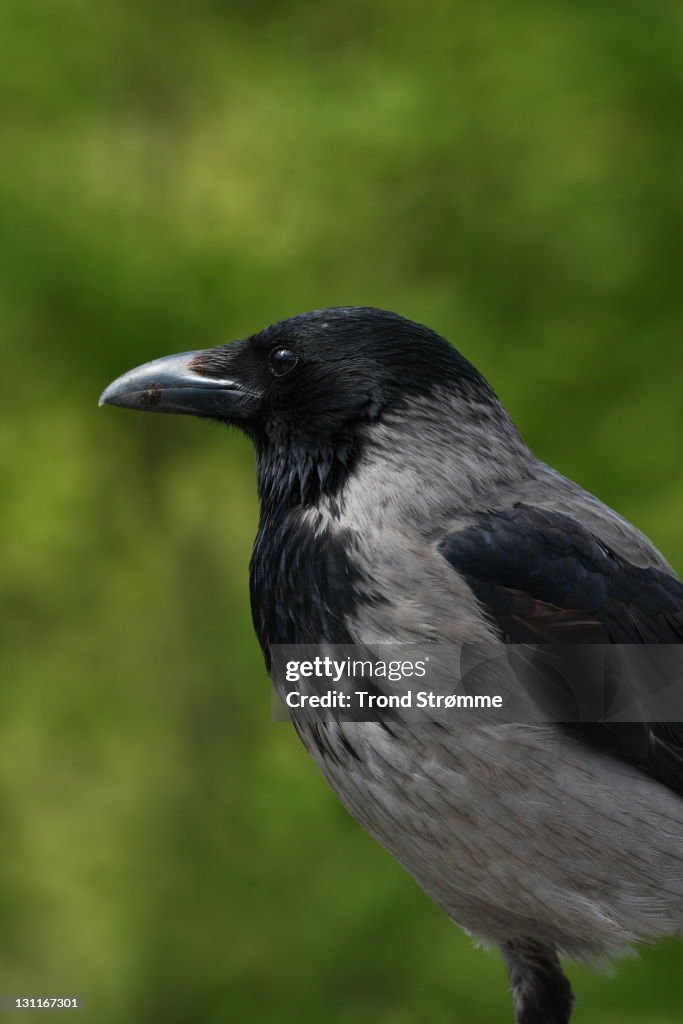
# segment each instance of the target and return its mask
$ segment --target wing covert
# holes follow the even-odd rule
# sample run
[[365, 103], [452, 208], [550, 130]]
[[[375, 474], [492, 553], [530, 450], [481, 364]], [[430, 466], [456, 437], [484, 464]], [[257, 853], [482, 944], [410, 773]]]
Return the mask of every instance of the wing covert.
[[[483, 513], [472, 525], [444, 536], [438, 546], [441, 553], [465, 580], [506, 644], [679, 644], [683, 642], [683, 582], [656, 567], [641, 567], [630, 563], [570, 515], [520, 503], [508, 509]], [[606, 741], [614, 752], [636, 763], [683, 795], [683, 722], [602, 727], [574, 726], [574, 730], [590, 740]]]

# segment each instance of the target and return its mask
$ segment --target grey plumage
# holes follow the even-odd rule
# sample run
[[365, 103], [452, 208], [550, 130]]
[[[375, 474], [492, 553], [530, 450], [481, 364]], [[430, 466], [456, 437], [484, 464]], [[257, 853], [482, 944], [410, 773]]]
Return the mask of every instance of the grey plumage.
[[[623, 617], [636, 642], [679, 643], [681, 638], [682, 590], [669, 564], [644, 536], [604, 504], [536, 459], [487, 385], [474, 369], [431, 331], [382, 311], [342, 309], [295, 317], [240, 343], [188, 356], [178, 377], [177, 356], [170, 385], [160, 361], [128, 375], [105, 391], [104, 401], [152, 410], [191, 412], [235, 423], [255, 440], [263, 512], [252, 565], [252, 601], [256, 628], [268, 661], [273, 643], [481, 642], [501, 647], [516, 627], [583, 629], [586, 623], [612, 641]], [[556, 956], [603, 959], [620, 955], [634, 942], [683, 933], [683, 798], [676, 792], [680, 738], [660, 731], [642, 733], [643, 755], [593, 745], [551, 724], [419, 726], [399, 713], [390, 723], [338, 721], [314, 723], [295, 716], [297, 731], [332, 788], [362, 825], [400, 861], [439, 906], [477, 939], [499, 947], [511, 974], [518, 1024], [562, 1024], [570, 1019], [572, 996]], [[496, 568], [496, 546], [480, 573], [478, 537], [492, 538], [500, 523], [504, 542], [513, 530], [529, 548]], [[539, 564], [547, 575], [537, 593], [524, 568], [538, 550]], [[469, 563], [460, 565], [460, 547], [443, 548], [446, 538], [467, 538]], [[566, 552], [543, 547], [566, 534], [579, 538]], [[496, 613], [495, 601], [514, 604], [512, 613]], [[622, 578], [628, 597], [619, 599]]]

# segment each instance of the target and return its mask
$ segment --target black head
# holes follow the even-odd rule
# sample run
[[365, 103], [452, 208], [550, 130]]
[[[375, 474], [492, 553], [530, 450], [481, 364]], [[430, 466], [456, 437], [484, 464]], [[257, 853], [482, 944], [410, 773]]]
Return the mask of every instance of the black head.
[[100, 402], [149, 411], [191, 414], [239, 426], [253, 439], [259, 459], [259, 480], [262, 497], [305, 502], [338, 488], [360, 450], [366, 425], [400, 409], [402, 404], [445, 388], [477, 402], [496, 401], [482, 376], [442, 338], [425, 327], [383, 310], [358, 307], [341, 307], [303, 314], [277, 323], [248, 338], [211, 349], [163, 358], [135, 369], [114, 382], [103, 394]]

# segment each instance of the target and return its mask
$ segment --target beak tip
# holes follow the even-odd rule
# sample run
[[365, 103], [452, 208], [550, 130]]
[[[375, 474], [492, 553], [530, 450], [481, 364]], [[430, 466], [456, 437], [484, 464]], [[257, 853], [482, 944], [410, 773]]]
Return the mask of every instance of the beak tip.
[[112, 405], [117, 404], [116, 399], [117, 387], [118, 381], [115, 381], [106, 388], [105, 389], [100, 396], [98, 402], [98, 407], [102, 407], [108, 404]]
[[141, 396], [147, 389], [141, 385], [136, 385], [134, 377], [135, 370], [115, 380], [105, 388], [98, 400], [98, 408], [106, 405], [137, 409], [144, 408], [151, 408], [153, 403], [141, 404]]

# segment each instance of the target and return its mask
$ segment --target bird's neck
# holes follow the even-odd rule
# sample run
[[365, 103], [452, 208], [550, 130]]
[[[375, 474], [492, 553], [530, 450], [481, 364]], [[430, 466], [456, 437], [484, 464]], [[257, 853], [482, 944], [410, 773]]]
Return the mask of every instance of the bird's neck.
[[[365, 485], [382, 492], [386, 501], [401, 507], [401, 495], [416, 491], [425, 500], [452, 505], [488, 498], [495, 489], [533, 473], [537, 462], [504, 408], [491, 392], [466, 396], [444, 387], [391, 408], [375, 418], [325, 437], [289, 432], [256, 439], [258, 492], [265, 516], [283, 509], [339, 508], [362, 471]], [[375, 477], [370, 485], [367, 476]]]
[[251, 588], [254, 625], [267, 657], [270, 644], [353, 643], [348, 626], [363, 603], [377, 604], [383, 597], [373, 589], [390, 539], [399, 560], [407, 539], [438, 537], [446, 523], [469, 510], [497, 504], [502, 493], [535, 472], [536, 461], [501, 407], [474, 406], [449, 410], [447, 398], [437, 410], [434, 401], [415, 403], [398, 414], [367, 425], [355, 438], [354, 445], [343, 448], [259, 453], [260, 524], [251, 564]]
[[427, 398], [415, 400], [398, 412], [368, 426], [360, 446], [360, 454], [341, 495], [341, 505], [347, 509], [353, 505], [377, 509], [381, 520], [412, 525], [423, 533], [438, 529], [442, 520], [495, 503], [502, 494], [535, 474], [538, 463], [503, 407], [498, 402], [454, 401], [451, 393], [445, 390]]

